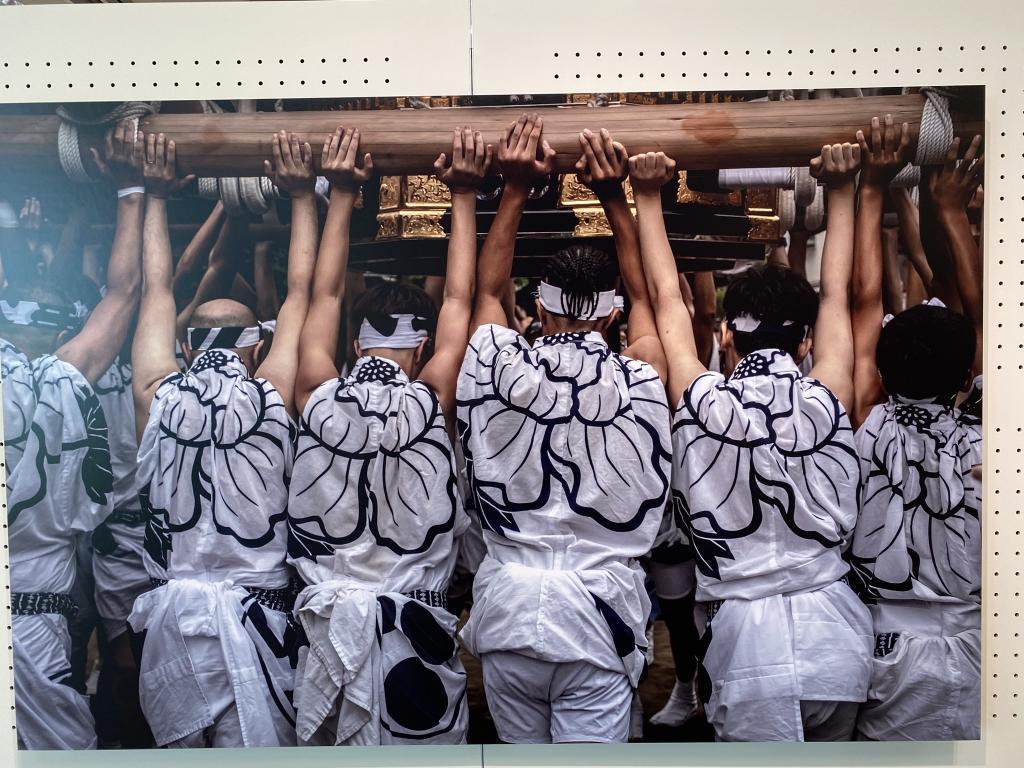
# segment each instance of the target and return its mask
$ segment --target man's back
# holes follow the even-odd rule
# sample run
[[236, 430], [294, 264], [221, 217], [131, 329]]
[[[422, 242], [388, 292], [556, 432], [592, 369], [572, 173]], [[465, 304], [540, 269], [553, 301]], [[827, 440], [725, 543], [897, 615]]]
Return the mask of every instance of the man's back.
[[3, 388], [5, 452], [7, 467], [8, 506], [12, 588], [17, 592], [67, 593], [75, 580], [74, 553], [76, 534], [88, 532], [104, 520], [112, 508], [112, 480], [106, 418], [94, 391], [78, 370], [50, 354], [31, 361], [14, 346], [0, 339]]
[[625, 674], [635, 686], [644, 668], [644, 629], [650, 606], [644, 588], [644, 574], [635, 560], [651, 551], [663, 523], [671, 470], [669, 415], [663, 384], [651, 365], [613, 354], [599, 333], [562, 333], [540, 338], [531, 346], [515, 332], [497, 325], [483, 325], [470, 341], [458, 388], [459, 423], [469, 479], [484, 530], [487, 554], [476, 577], [474, 610], [462, 637], [474, 654], [509, 651], [547, 662], [586, 662], [609, 672]]
[[485, 531], [489, 553], [500, 562], [567, 570], [599, 568], [610, 562], [626, 563], [648, 553], [661, 526], [670, 473], [669, 414], [663, 385], [651, 365], [614, 354], [599, 333], [565, 333], [542, 337], [531, 346], [518, 333], [499, 326], [489, 325], [479, 328], [471, 340], [458, 388], [460, 430], [471, 484]]
[[294, 452], [294, 428], [280, 395], [268, 381], [250, 377], [238, 356], [229, 350], [214, 349], [198, 357], [187, 373], [169, 375], [156, 392], [140, 445], [138, 476], [142, 498], [151, 511], [151, 529], [147, 536], [147, 553], [174, 578], [190, 578], [207, 581], [230, 580], [246, 587], [280, 588], [287, 584], [285, 521], [288, 483]]
[[982, 434], [979, 420], [952, 407], [930, 402], [893, 399], [874, 408], [856, 435], [864, 483], [860, 495], [861, 511], [851, 546], [851, 560], [871, 599], [883, 602], [913, 600], [943, 603], [964, 603], [976, 607], [981, 601], [981, 550], [980, 483], [972, 476], [971, 469], [982, 462]]
[[362, 357], [347, 377], [324, 382], [310, 397], [303, 416], [291, 486], [289, 556], [306, 583], [315, 584], [335, 578], [350, 578], [385, 591], [409, 592], [414, 590], [445, 591], [455, 562], [454, 540], [467, 523], [458, 494], [452, 449], [436, 394], [422, 382], [410, 380], [397, 364], [383, 357]]
[[745, 356], [730, 379], [711, 373], [698, 377], [684, 394], [675, 415], [675, 496], [681, 503], [698, 560], [698, 599], [755, 598], [824, 586], [841, 578], [848, 570], [840, 551], [856, 520], [859, 472], [851, 425], [841, 404], [822, 383], [803, 377], [790, 355], [778, 350], [762, 350]]

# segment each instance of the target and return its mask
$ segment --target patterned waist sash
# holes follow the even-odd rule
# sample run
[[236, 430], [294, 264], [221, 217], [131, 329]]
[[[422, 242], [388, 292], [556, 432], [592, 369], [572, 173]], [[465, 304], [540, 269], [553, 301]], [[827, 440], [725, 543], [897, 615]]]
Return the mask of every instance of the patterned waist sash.
[[448, 611], [448, 602], [446, 592], [440, 592], [428, 590], [413, 590], [408, 592], [403, 593], [405, 596], [418, 601], [432, 607], [437, 607]]
[[66, 593], [40, 592], [27, 593], [21, 592], [11, 592], [11, 609], [12, 615], [30, 615], [53, 614], [61, 615], [68, 619], [74, 618], [78, 611], [78, 607], [71, 595]]
[[[248, 594], [243, 603], [251, 599], [271, 610], [288, 613], [292, 612], [299, 589], [297, 583], [293, 582], [284, 587], [273, 589], [241, 586]], [[155, 588], [168, 584], [168, 579], [151, 578], [150, 581]]]

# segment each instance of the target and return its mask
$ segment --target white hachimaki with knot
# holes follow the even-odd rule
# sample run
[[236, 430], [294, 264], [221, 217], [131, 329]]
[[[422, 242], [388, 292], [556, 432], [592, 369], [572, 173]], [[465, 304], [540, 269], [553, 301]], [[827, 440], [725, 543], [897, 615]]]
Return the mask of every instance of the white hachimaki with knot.
[[392, 314], [390, 315], [375, 315], [364, 318], [360, 326], [358, 340], [360, 347], [365, 350], [374, 348], [407, 349], [415, 348], [429, 336], [429, 329], [430, 322], [427, 318], [413, 314]]

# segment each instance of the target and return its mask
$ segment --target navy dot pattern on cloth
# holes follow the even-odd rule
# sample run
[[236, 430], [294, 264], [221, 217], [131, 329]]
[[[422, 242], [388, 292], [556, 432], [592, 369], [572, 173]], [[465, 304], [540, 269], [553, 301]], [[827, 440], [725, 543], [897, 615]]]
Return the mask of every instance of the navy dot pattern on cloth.
[[382, 653], [383, 699], [380, 715], [382, 727], [394, 737], [419, 741], [431, 739], [443, 740], [444, 735], [464, 729], [467, 715], [465, 698], [466, 688], [465, 674], [459, 661], [452, 627], [443, 626], [441, 621], [455, 621], [443, 609], [429, 606], [403, 595], [389, 594], [378, 596], [379, 613], [378, 634]]

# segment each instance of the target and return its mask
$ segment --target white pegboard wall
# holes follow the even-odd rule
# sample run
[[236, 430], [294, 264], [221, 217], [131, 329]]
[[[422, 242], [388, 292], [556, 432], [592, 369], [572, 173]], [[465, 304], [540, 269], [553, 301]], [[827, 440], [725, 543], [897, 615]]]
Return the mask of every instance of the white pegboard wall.
[[469, 3], [440, 0], [335, 0], [331, 2], [183, 3], [114, 6], [68, 5], [4, 7], [0, 30], [0, 99], [6, 102], [38, 102], [254, 98], [285, 95], [295, 98], [346, 96], [406, 96], [432, 93], [461, 94], [470, 92]]
[[[490, 0], [378, 0], [374, 2], [203, 3], [133, 6], [58, 6], [0, 9], [0, 63], [0, 101], [244, 98], [832, 88], [976, 84], [986, 85], [985, 286], [986, 407], [983, 741], [951, 744], [561, 746], [556, 748], [484, 747], [484, 760], [493, 765], [979, 766], [1007, 768], [1021, 766], [1024, 729], [1021, 601], [1024, 420], [1017, 395], [1024, 387], [1024, 47], [1017, 42], [1024, 14], [1021, 4], [982, 0], [958, 5], [906, 0], [877, 9], [824, 0], [775, 3], [685, 4], [667, 0], [639, 0], [626, 5], [605, 0], [567, 0], [538, 7]], [[303, 750], [301, 760], [351, 764], [473, 764], [466, 752]], [[57, 763], [76, 755], [19, 755], [17, 765]], [[279, 752], [246, 752], [245, 763], [280, 760]], [[0, 686], [9, 685], [9, 664], [2, 664]], [[215, 759], [206, 753], [188, 755], [196, 764]], [[169, 759], [166, 753], [149, 753], [146, 760]]]

